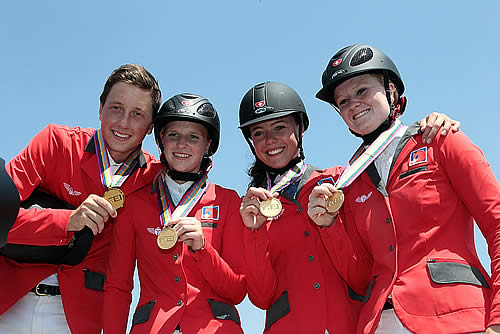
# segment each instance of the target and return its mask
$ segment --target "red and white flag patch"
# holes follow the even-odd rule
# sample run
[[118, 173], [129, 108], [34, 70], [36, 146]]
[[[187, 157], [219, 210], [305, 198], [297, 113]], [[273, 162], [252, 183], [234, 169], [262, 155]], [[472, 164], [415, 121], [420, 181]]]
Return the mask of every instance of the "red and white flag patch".
[[201, 219], [208, 220], [219, 220], [219, 206], [205, 206], [207, 207], [203, 207], [202, 210]]
[[412, 166], [418, 164], [427, 162], [427, 147], [423, 147], [419, 149], [414, 151], [410, 152], [409, 166]]

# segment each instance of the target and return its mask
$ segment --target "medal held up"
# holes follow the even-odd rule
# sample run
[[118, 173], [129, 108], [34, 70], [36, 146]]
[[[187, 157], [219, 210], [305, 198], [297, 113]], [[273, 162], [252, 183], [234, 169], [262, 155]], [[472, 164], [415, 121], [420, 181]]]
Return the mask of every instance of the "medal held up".
[[200, 179], [193, 184], [183, 196], [173, 211], [173, 204], [168, 201], [167, 196], [167, 190], [163, 177], [158, 177], [157, 192], [158, 203], [160, 214], [160, 220], [162, 228], [161, 232], [157, 237], [157, 244], [160, 249], [167, 250], [175, 246], [178, 240], [178, 236], [177, 232], [173, 226], [169, 226], [168, 222], [174, 219], [186, 216], [188, 215], [201, 198], [208, 187], [209, 183], [207, 174], [204, 174]]
[[406, 129], [399, 119], [396, 119], [391, 127], [387, 130], [381, 133], [375, 141], [366, 148], [365, 146], [361, 146], [354, 155], [349, 163], [345, 168], [335, 185], [337, 192], [326, 199], [326, 209], [328, 213], [335, 213], [340, 209], [344, 201], [344, 195], [341, 189], [351, 184], [383, 151], [397, 136], [402, 134]]
[[124, 206], [125, 199], [125, 195], [119, 188], [127, 179], [129, 176], [135, 169], [138, 163], [138, 159], [140, 152], [140, 148], [134, 151], [121, 165], [114, 175], [112, 172], [110, 166], [111, 166], [105, 141], [104, 140], [101, 129], [97, 129], [94, 134], [94, 140], [96, 155], [100, 172], [101, 182], [105, 189], [107, 189], [102, 196], [114, 207], [115, 211]]
[[[306, 169], [306, 165], [303, 160], [301, 161], [291, 169], [272, 187], [271, 186], [272, 182], [270, 178], [269, 174], [267, 174], [267, 186], [271, 193], [275, 193], [285, 188], [289, 185], [297, 180], [304, 173]], [[259, 209], [260, 213], [264, 216], [268, 218], [273, 218], [280, 214], [282, 210], [282, 205], [279, 199], [273, 197], [266, 200], [260, 202]]]

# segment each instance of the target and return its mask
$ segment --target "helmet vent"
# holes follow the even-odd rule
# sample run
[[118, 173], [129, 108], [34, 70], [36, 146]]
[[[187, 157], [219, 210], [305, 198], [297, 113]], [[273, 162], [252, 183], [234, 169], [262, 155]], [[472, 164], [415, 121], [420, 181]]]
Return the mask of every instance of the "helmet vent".
[[198, 114], [202, 115], [203, 116], [213, 118], [215, 115], [215, 111], [211, 103], [203, 103], [197, 110]]
[[373, 58], [373, 52], [371, 48], [367, 47], [366, 48], [362, 48], [355, 53], [350, 62], [351, 67], [352, 66], [357, 66], [363, 64], [367, 62]]
[[174, 102], [172, 100], [168, 100], [165, 105], [165, 109], [166, 108], [168, 112], [175, 112], [176, 110], [176, 108]]

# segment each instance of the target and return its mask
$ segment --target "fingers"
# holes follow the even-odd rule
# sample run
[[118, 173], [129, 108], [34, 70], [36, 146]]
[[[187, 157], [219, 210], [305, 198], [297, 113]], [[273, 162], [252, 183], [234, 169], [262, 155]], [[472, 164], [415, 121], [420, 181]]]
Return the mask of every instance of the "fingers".
[[251, 187], [243, 198], [240, 207], [240, 214], [242, 218], [244, 224], [247, 228], [252, 229], [257, 229], [261, 227], [267, 220], [260, 212], [260, 200], [265, 200], [279, 195], [277, 194], [273, 195], [270, 191], [260, 188]]
[[315, 224], [319, 226], [329, 226], [333, 223], [337, 216], [337, 212], [332, 214], [327, 211], [326, 206], [326, 202], [327, 198], [337, 192], [336, 188], [332, 184], [326, 183], [321, 184], [321, 185], [314, 187], [309, 197], [308, 210], [308, 214]]
[[[445, 118], [443, 114], [434, 112], [427, 116], [426, 119], [421, 121], [421, 131], [423, 132], [422, 139], [423, 143], [430, 144], [437, 133], [439, 129], [444, 123]], [[422, 128], [422, 122], [424, 122], [424, 126]]]
[[101, 233], [104, 229], [104, 223], [108, 221], [110, 217], [116, 217], [116, 211], [108, 201], [101, 197], [94, 194], [92, 194], [76, 209], [73, 212], [70, 216], [67, 229], [69, 231], [78, 231], [87, 226], [91, 229], [94, 235]]
[[202, 226], [200, 221], [193, 217], [182, 217], [173, 221], [175, 224], [174, 229], [178, 235], [178, 240], [184, 242], [189, 246], [195, 251], [200, 249], [204, 246], [205, 242]]
[[450, 129], [455, 132], [460, 130], [461, 122], [454, 120], [450, 118], [444, 114], [433, 112], [428, 116], [420, 122], [420, 128], [423, 134], [422, 139], [423, 143], [430, 144], [439, 131], [441, 135], [445, 136], [449, 133]]

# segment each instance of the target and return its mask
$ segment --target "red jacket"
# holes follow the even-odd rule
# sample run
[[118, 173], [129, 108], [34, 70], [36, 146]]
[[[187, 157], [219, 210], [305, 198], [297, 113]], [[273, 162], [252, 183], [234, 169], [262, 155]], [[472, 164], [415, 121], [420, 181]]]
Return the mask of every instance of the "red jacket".
[[[94, 130], [54, 125], [50, 125], [36, 135], [26, 148], [7, 165], [7, 171], [14, 181], [19, 191], [21, 201], [26, 199], [37, 188], [77, 207], [91, 194], [103, 195], [104, 190], [100, 180], [99, 171], [92, 137]], [[0, 301], [0, 313], [4, 312], [30, 291], [35, 285], [52, 274], [57, 273], [66, 317], [71, 332], [77, 334], [100, 333], [103, 324], [102, 313], [103, 296], [102, 287], [105, 270], [105, 261], [113, 227], [108, 221], [103, 232], [94, 237], [92, 246], [86, 258], [79, 264], [74, 266], [62, 265], [18, 263], [0, 255], [0, 285], [3, 289]], [[73, 233], [66, 231], [71, 210], [35, 209], [25, 210], [21, 208], [18, 217], [8, 236], [9, 243], [44, 246], [65, 245], [71, 240]], [[136, 190], [151, 182], [154, 175], [146, 163], [154, 158], [147, 153], [141, 156], [141, 166], [129, 178], [121, 188], [127, 197], [124, 207], [130, 206], [127, 201]], [[85, 286], [85, 276], [88, 284], [92, 281], [92, 289]]]
[[349, 297], [347, 286], [333, 266], [323, 245], [316, 226], [307, 216], [307, 204], [310, 193], [320, 180], [336, 178], [341, 168], [334, 168], [324, 171], [315, 171], [311, 174], [313, 168], [309, 166], [305, 173], [299, 183], [299, 195], [297, 201], [289, 196], [286, 191], [282, 191], [279, 198], [283, 206], [283, 212], [258, 230], [244, 229], [244, 251], [247, 265], [245, 273], [249, 298], [257, 307], [267, 310], [265, 333], [324, 333], [327, 328], [330, 333], [350, 333], [354, 331], [360, 304]]
[[[344, 214], [333, 226], [322, 231], [324, 241], [328, 245], [333, 260], [341, 271], [357, 286], [365, 285], [370, 282], [358, 326], [357, 333], [373, 333], [377, 327], [385, 300], [391, 292], [395, 312], [403, 324], [412, 332], [425, 333], [432, 329], [432, 333], [460, 333], [481, 332], [490, 324], [500, 324], [499, 270], [500, 266], [500, 188], [488, 163], [479, 149], [461, 132], [451, 133], [444, 137], [438, 135], [431, 144], [424, 145], [415, 123], [408, 130], [398, 146], [385, 189], [373, 164], [345, 191]], [[488, 242], [492, 268], [492, 280], [487, 274], [477, 257], [474, 240], [474, 219]], [[361, 265], [350, 267], [344, 259], [354, 256], [342, 251], [354, 249]], [[362, 254], [366, 251], [372, 256], [373, 266], [366, 266], [369, 260]], [[346, 246], [345, 226], [353, 244]]]
[[239, 213], [240, 199], [236, 192], [210, 183], [207, 190], [188, 216], [201, 220], [206, 246], [193, 254], [182, 241], [169, 250], [161, 250], [157, 245], [157, 235], [161, 229], [156, 192], [151, 192], [151, 187], [142, 189], [132, 202], [132, 209], [124, 208], [123, 214], [118, 218], [115, 227], [117, 231], [114, 235], [111, 248], [105, 288], [105, 333], [125, 333], [126, 329], [133, 286], [133, 276], [136, 259], [140, 283], [140, 298], [133, 319], [132, 333], [162, 333], [171, 334], [179, 323], [183, 334], [202, 333], [242, 333], [235, 304], [239, 304], [247, 294], [243, 275], [239, 274], [242, 260], [241, 233], [242, 223]]

